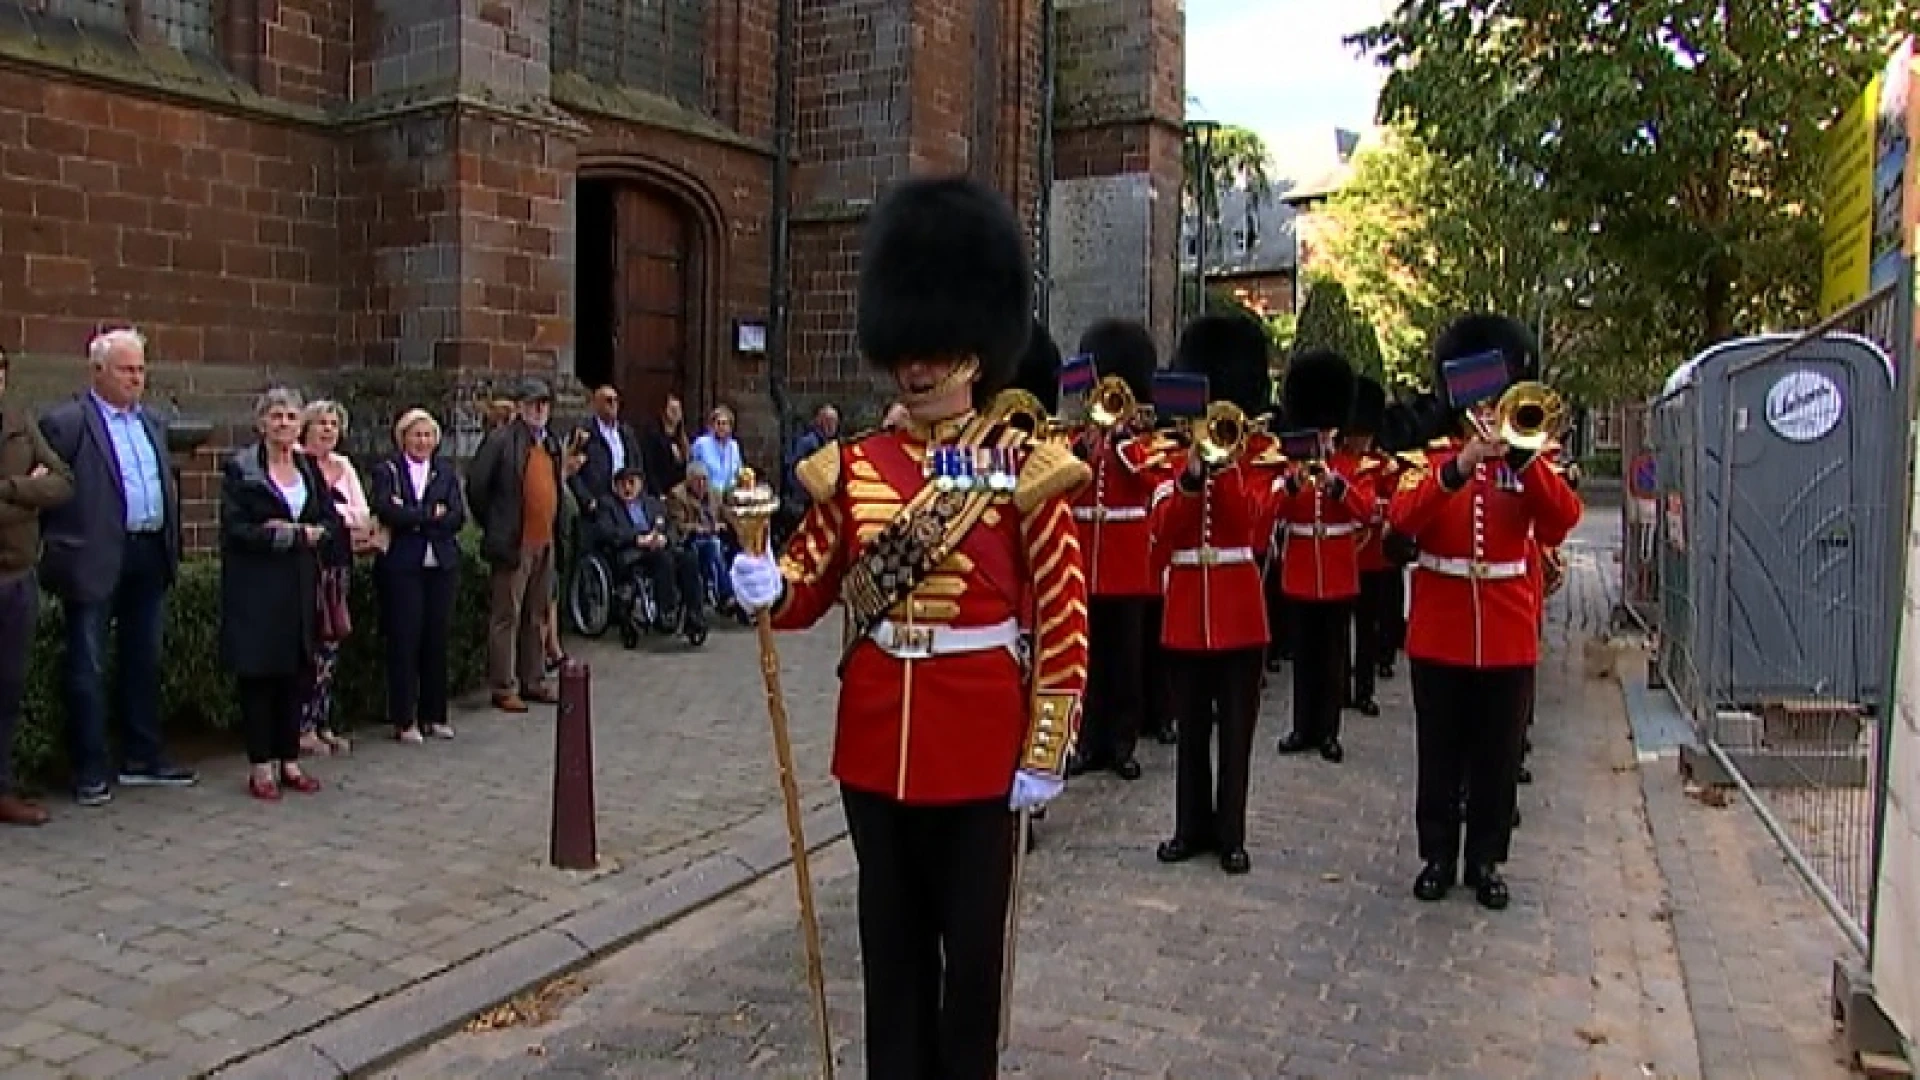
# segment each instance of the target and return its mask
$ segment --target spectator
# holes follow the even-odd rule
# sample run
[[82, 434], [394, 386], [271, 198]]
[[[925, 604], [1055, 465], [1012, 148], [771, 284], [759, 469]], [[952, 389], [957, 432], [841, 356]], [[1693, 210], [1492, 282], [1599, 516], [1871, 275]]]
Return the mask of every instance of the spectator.
[[[320, 551], [319, 587], [324, 595], [340, 597], [343, 603], [350, 592], [352, 556], [374, 549], [383, 540], [377, 537], [364, 490], [352, 461], [336, 450], [350, 420], [344, 407], [335, 401], [323, 400], [308, 404], [302, 417], [301, 448], [315, 462], [326, 482], [329, 496], [345, 526], [345, 533]], [[350, 741], [332, 728], [333, 683], [342, 640], [322, 638], [318, 640], [302, 707], [300, 744], [303, 755], [316, 756], [350, 752]]]
[[520, 389], [518, 416], [485, 437], [469, 469], [466, 496], [483, 533], [482, 554], [493, 569], [490, 590], [489, 667], [494, 707], [507, 713], [526, 713], [529, 702], [556, 704], [558, 695], [545, 678], [545, 633], [554, 594], [554, 543], [560, 519], [562, 490], [568, 469], [560, 445], [550, 430], [552, 395], [545, 381], [529, 378]]
[[589, 519], [598, 512], [599, 501], [612, 495], [614, 479], [624, 468], [643, 468], [643, 457], [639, 439], [632, 427], [619, 420], [620, 396], [616, 388], [608, 384], [595, 391], [591, 402], [592, 416], [581, 429], [588, 437], [581, 446], [586, 460], [576, 475], [573, 487], [582, 514]]
[[651, 582], [656, 606], [656, 630], [673, 632], [682, 606], [689, 629], [705, 627], [704, 596], [693, 552], [680, 542], [663, 501], [643, 491], [643, 471], [630, 467], [616, 476], [614, 497], [602, 503], [596, 535], [614, 560], [616, 610], [622, 614], [622, 639], [629, 649], [637, 644], [640, 628], [632, 622], [632, 596], [642, 574]]
[[642, 444], [642, 451], [647, 489], [656, 492], [669, 492], [683, 482], [691, 451], [684, 420], [683, 403], [677, 395], [668, 394], [658, 421], [649, 427]]
[[220, 494], [220, 629], [222, 662], [237, 678], [241, 721], [251, 772], [247, 788], [254, 799], [280, 800], [283, 787], [306, 794], [320, 791], [319, 781], [301, 771], [299, 737], [302, 696], [319, 643], [322, 618], [337, 618], [337, 612], [321, 612], [328, 602], [319, 589], [323, 553], [330, 545], [346, 541], [346, 529], [318, 460], [297, 451], [303, 408], [300, 396], [290, 389], [271, 389], [260, 397], [254, 410], [261, 441], [236, 451], [223, 466]]
[[796, 470], [799, 464], [837, 438], [840, 420], [838, 412], [833, 406], [823, 404], [816, 410], [812, 423], [794, 438], [786, 450], [782, 478], [780, 531], [783, 536], [797, 525], [811, 501], [805, 488], [797, 481]]
[[724, 495], [733, 488], [743, 463], [740, 447], [734, 436], [734, 414], [729, 407], [722, 405], [714, 408], [709, 416], [708, 431], [693, 441], [689, 460], [705, 464], [711, 485]]
[[49, 446], [73, 468], [75, 497], [43, 517], [42, 581], [63, 605], [66, 633], [63, 674], [77, 803], [94, 807], [110, 801], [107, 718], [102, 682], [109, 665], [106, 640], [110, 621], [116, 626], [117, 656], [113, 691], [121, 725], [122, 786], [190, 786], [198, 780], [195, 772], [171, 764], [163, 750], [160, 717], [160, 663], [167, 594], [174, 580], [180, 556], [179, 492], [167, 455], [166, 422], [142, 406], [147, 371], [145, 338], [132, 329], [100, 333], [89, 342], [91, 388], [45, 413], [40, 424]]
[[710, 484], [704, 464], [696, 462], [688, 467], [685, 481], [669, 494], [669, 512], [679, 533], [685, 540], [693, 554], [702, 578], [714, 591], [719, 608], [724, 612], [734, 609], [728, 566], [725, 516], [720, 512], [717, 496]]
[[888, 406], [881, 421], [881, 430], [894, 430], [909, 426], [911, 422], [911, 414], [904, 404], [896, 401]]
[[391, 531], [390, 543], [375, 565], [386, 660], [388, 717], [401, 743], [423, 743], [421, 728], [434, 738], [453, 739], [454, 731], [448, 720], [448, 663], [449, 631], [461, 557], [457, 538], [467, 516], [454, 466], [434, 453], [441, 442], [441, 427], [427, 411], [412, 408], [393, 427], [397, 451], [375, 466], [372, 475], [372, 511]]
[[[11, 749], [23, 698], [25, 679], [39, 611], [39, 594], [33, 567], [40, 550], [39, 514], [67, 501], [73, 494], [72, 471], [46, 443], [36, 423], [25, 412], [0, 405], [0, 825], [43, 826], [49, 818], [44, 808], [19, 796], [11, 786]], [[0, 397], [4, 397], [9, 363], [6, 353], [0, 350]]]

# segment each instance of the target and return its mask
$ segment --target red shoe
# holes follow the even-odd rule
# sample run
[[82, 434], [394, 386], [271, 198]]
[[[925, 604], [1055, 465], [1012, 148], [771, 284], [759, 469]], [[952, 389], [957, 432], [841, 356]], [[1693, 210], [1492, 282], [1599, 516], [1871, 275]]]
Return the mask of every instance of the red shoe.
[[248, 783], [248, 791], [253, 798], [265, 801], [279, 801], [282, 796], [278, 785], [269, 779], [263, 779], [257, 776], [250, 776]]
[[321, 783], [317, 778], [302, 772], [290, 774], [283, 773], [282, 780], [283, 786], [299, 793], [306, 794], [313, 794], [318, 792], [323, 788]]

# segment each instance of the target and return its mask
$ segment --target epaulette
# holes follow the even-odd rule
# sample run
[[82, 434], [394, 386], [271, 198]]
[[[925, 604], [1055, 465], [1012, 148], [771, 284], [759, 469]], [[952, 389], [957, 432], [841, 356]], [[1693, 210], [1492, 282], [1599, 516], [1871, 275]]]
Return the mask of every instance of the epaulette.
[[1026, 457], [1016, 481], [1013, 499], [1016, 509], [1025, 514], [1051, 498], [1070, 496], [1091, 481], [1091, 468], [1064, 446], [1049, 442], [1028, 442]]
[[795, 465], [795, 477], [816, 503], [829, 502], [837, 495], [841, 481], [842, 444], [838, 442], [829, 442]]

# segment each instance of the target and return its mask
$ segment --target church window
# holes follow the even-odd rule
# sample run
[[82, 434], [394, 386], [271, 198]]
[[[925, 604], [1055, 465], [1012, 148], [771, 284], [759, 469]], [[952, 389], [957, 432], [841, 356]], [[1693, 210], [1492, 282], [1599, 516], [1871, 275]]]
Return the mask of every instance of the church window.
[[571, 71], [595, 83], [656, 93], [702, 112], [707, 110], [706, 59], [710, 3], [706, 0], [559, 0], [553, 7], [553, 63], [556, 70]]

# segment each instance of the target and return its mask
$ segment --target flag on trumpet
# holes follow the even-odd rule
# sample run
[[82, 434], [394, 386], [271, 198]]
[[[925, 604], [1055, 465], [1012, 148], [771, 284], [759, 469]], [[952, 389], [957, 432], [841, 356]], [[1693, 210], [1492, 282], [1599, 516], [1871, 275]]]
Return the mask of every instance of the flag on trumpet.
[[1058, 415], [1065, 417], [1079, 417], [1085, 413], [1087, 396], [1097, 383], [1098, 374], [1091, 354], [1080, 353], [1067, 358], [1063, 361], [1059, 380]]
[[1441, 374], [1447, 399], [1454, 409], [1469, 409], [1496, 398], [1506, 390], [1510, 382], [1510, 375], [1504, 354], [1497, 350], [1489, 350], [1444, 362]]
[[1156, 415], [1160, 420], [1184, 419], [1204, 415], [1209, 399], [1209, 379], [1204, 375], [1185, 373], [1162, 372], [1155, 375], [1153, 382], [1153, 402]]
[[1290, 460], [1319, 460], [1325, 456], [1325, 446], [1320, 432], [1308, 429], [1283, 432], [1279, 437], [1282, 454]]

